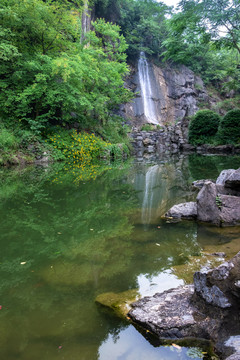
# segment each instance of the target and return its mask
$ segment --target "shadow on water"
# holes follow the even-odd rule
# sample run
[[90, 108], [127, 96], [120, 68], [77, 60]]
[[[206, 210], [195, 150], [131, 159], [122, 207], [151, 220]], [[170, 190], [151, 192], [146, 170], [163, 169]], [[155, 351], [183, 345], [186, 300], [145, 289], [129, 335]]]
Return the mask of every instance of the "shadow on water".
[[199, 227], [194, 222], [166, 223], [160, 219], [161, 215], [175, 203], [192, 200], [195, 195], [190, 188], [191, 182], [197, 178], [203, 178], [204, 163], [206, 159], [210, 177], [216, 178], [222, 167], [238, 167], [239, 158], [223, 158], [202, 159], [199, 165], [197, 157], [177, 157], [154, 163], [132, 163], [116, 166], [108, 165], [98, 166], [88, 170], [87, 174], [81, 169], [62, 164], [55, 164], [49, 167], [34, 167], [23, 169], [0, 169], [0, 228], [0, 244], [1, 248], [0, 263], [0, 357], [6, 360], [20, 359], [24, 360], [87, 359], [113, 360], [166, 359], [207, 359], [204, 348], [198, 344], [189, 346], [166, 346], [154, 347], [132, 326], [99, 310], [94, 301], [97, 295], [110, 291], [119, 292], [138, 288], [142, 295], [149, 295], [183, 283], [183, 279], [173, 271], [173, 267], [186, 265], [190, 257], [199, 256], [204, 248], [225, 246], [234, 243], [237, 250], [237, 232], [219, 233], [219, 229]]

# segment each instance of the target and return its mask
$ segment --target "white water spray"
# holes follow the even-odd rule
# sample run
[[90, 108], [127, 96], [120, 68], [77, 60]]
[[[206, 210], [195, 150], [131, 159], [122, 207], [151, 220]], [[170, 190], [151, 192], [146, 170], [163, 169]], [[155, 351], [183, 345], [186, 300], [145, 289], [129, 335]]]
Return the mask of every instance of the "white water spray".
[[144, 52], [140, 52], [140, 57], [138, 63], [138, 68], [139, 78], [141, 90], [142, 99], [143, 99], [144, 114], [148, 122], [154, 124], [159, 124], [157, 120], [155, 105], [153, 98], [152, 99], [153, 95], [151, 83], [149, 72], [149, 65], [148, 63]]

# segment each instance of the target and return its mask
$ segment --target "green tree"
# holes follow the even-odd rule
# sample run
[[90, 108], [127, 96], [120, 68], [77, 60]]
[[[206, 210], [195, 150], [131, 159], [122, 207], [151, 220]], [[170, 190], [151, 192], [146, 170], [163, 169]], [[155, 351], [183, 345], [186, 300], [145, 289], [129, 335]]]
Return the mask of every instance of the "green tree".
[[239, 0], [193, 0], [189, 1], [183, 0], [179, 2], [179, 7], [186, 16], [188, 15], [192, 18], [193, 14], [195, 14], [195, 20], [198, 20], [195, 23], [197, 28], [205, 28], [211, 39], [215, 44], [217, 46], [231, 48], [235, 48], [240, 54], [240, 47], [239, 43], [240, 39], [240, 5]]
[[69, 10], [69, 2], [64, 3], [56, 1], [28, 0], [21, 2], [11, 0], [1, 2], [0, 15], [2, 27], [0, 31], [2, 52], [0, 70], [1, 80], [0, 84], [1, 90], [0, 100], [1, 108], [1, 115], [5, 122], [13, 127], [21, 126], [32, 131], [39, 136], [49, 125], [76, 122], [81, 123], [83, 127], [91, 127], [101, 122], [106, 122], [113, 108], [131, 98], [130, 92], [124, 88], [124, 77], [128, 72], [125, 53], [127, 45], [117, 26], [100, 20], [95, 22], [85, 44], [80, 44], [80, 38], [81, 30], [79, 12]]
[[[190, 1], [181, 1], [179, 4], [179, 12], [171, 17], [167, 23], [168, 33], [163, 43], [162, 49], [165, 60], [187, 65], [195, 72], [200, 74], [206, 83], [210, 82], [217, 86], [227, 81], [229, 91], [232, 87], [235, 91], [239, 89], [239, 57], [237, 48], [230, 42], [231, 38], [230, 33], [225, 32], [225, 36], [222, 36], [223, 24], [220, 27], [220, 17], [224, 21], [231, 21], [227, 7], [222, 6], [220, 14], [216, 15], [217, 1], [213, 1], [208, 7], [206, 1]], [[222, 45], [226, 44], [228, 38], [228, 47]], [[216, 19], [217, 15], [218, 21]]]

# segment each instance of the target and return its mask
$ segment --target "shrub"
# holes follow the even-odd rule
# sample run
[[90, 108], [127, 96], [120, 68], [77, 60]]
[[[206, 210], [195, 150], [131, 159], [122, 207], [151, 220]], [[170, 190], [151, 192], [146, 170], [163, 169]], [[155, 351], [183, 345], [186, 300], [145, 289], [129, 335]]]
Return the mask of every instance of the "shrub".
[[202, 144], [207, 143], [211, 143], [215, 140], [215, 136], [218, 130], [218, 128], [220, 120], [220, 116], [216, 113], [210, 110], [200, 110], [195, 115], [190, 123], [189, 130], [189, 142], [194, 145]]
[[0, 127], [0, 150], [7, 151], [15, 149], [18, 147], [18, 141], [13, 132], [9, 130], [4, 127]]
[[156, 130], [156, 126], [152, 124], [144, 124], [143, 126], [142, 124], [141, 131], [152, 131]]
[[85, 132], [78, 133], [74, 130], [69, 131], [59, 128], [57, 133], [56, 131], [53, 135], [48, 135], [48, 139], [45, 141], [52, 145], [53, 151], [53, 157], [58, 160], [66, 160], [71, 161], [74, 163], [84, 164], [84, 166], [88, 165], [92, 163], [96, 160], [105, 156], [110, 155], [112, 148], [112, 144], [104, 141], [100, 138], [92, 134]]
[[218, 138], [221, 143], [240, 143], [240, 109], [235, 109], [230, 111], [225, 115], [221, 121], [219, 128], [218, 134]]

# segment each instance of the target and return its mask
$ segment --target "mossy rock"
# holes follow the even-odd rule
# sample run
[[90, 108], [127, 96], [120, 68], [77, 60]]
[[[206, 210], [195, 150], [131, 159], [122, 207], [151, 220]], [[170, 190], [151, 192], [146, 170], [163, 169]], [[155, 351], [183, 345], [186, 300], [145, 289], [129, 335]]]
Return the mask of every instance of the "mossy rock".
[[127, 313], [129, 312], [130, 308], [130, 304], [136, 301], [140, 298], [140, 296], [137, 289], [133, 289], [119, 293], [110, 292], [101, 294], [96, 297], [95, 302], [98, 304], [107, 308], [113, 312], [119, 317], [126, 319], [127, 317]]

